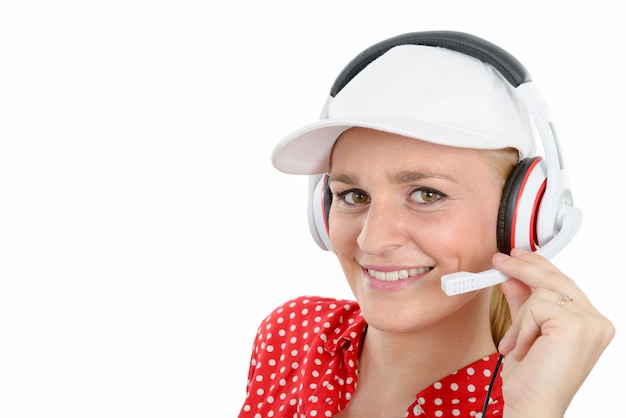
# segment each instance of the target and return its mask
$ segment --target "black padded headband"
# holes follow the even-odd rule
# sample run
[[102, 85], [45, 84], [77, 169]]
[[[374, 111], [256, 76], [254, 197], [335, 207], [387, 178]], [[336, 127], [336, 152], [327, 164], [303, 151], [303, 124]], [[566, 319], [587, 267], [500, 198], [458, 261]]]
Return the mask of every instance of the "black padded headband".
[[502, 48], [474, 35], [453, 31], [427, 31], [423, 32], [416, 32], [399, 35], [380, 42], [369, 47], [354, 58], [342, 71], [334, 82], [330, 93], [332, 98], [361, 71], [373, 61], [393, 47], [401, 45], [421, 45], [445, 48], [466, 54], [482, 61], [492, 66], [515, 88], [526, 82], [531, 81], [531, 77], [525, 67], [513, 56]]

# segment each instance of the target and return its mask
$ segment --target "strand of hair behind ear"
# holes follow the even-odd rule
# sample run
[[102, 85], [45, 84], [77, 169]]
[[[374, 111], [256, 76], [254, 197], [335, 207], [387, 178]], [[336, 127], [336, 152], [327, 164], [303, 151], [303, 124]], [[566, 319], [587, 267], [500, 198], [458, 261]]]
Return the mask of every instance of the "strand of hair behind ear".
[[501, 289], [500, 285], [493, 287], [490, 305], [490, 324], [491, 332], [494, 343], [498, 346], [500, 341], [504, 336], [506, 332], [509, 328], [512, 322], [509, 306], [507, 301]]

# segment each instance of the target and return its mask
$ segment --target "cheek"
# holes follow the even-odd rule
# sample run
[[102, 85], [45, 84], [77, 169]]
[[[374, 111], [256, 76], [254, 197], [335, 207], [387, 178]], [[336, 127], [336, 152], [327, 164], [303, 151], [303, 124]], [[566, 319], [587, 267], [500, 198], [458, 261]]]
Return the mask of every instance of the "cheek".
[[354, 283], [351, 278], [357, 277], [360, 271], [360, 266], [355, 261], [355, 254], [358, 250], [357, 239], [362, 227], [358, 221], [337, 215], [333, 215], [331, 210], [329, 221], [329, 236], [333, 251], [347, 280], [354, 293], [357, 289], [353, 287]]
[[423, 234], [427, 234], [428, 240], [422, 239], [418, 241], [423, 250], [429, 253], [450, 270], [458, 269], [474, 271], [481, 270], [490, 267], [491, 256], [497, 251], [497, 242], [496, 235], [498, 204], [490, 201], [472, 208], [467, 208], [425, 225], [421, 230]]
[[497, 251], [497, 235], [496, 230], [497, 226], [498, 206], [494, 201], [483, 206], [472, 215], [468, 216], [460, 223], [458, 237], [465, 237], [459, 240], [458, 245], [462, 246], [464, 253], [470, 255], [471, 259], [476, 261], [476, 267], [482, 268], [486, 265], [490, 265], [491, 256]]
[[342, 216], [341, 212], [335, 212], [331, 209], [329, 216], [329, 238], [334, 251], [339, 256], [347, 252], [352, 252], [356, 245], [356, 241], [362, 227], [361, 223], [353, 217]]

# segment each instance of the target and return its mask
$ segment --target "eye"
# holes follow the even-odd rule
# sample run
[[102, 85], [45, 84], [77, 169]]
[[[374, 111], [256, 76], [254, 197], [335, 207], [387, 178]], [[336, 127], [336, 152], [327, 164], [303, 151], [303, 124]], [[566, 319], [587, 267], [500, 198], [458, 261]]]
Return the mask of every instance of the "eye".
[[337, 197], [340, 200], [350, 205], [357, 205], [369, 203], [369, 196], [364, 192], [360, 190], [348, 190], [338, 194]]
[[426, 204], [432, 203], [437, 201], [447, 196], [446, 195], [436, 190], [427, 188], [418, 188], [411, 193], [411, 199], [419, 203]]

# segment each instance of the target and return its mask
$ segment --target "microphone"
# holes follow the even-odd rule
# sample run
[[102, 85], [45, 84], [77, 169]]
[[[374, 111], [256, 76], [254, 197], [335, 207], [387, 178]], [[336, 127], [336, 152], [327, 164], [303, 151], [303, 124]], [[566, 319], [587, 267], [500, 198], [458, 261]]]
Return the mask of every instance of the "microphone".
[[[480, 289], [499, 284], [509, 279], [507, 276], [495, 269], [491, 269], [485, 271], [473, 273], [464, 271], [443, 275], [441, 279], [441, 286], [444, 292], [449, 296], [456, 295]], [[582, 221], [582, 213], [580, 209], [570, 206], [564, 206], [565, 211], [562, 216], [562, 226], [558, 233], [548, 242], [537, 250], [536, 253], [548, 259], [550, 259], [560, 252], [571, 240], [575, 236], [579, 229]]]

